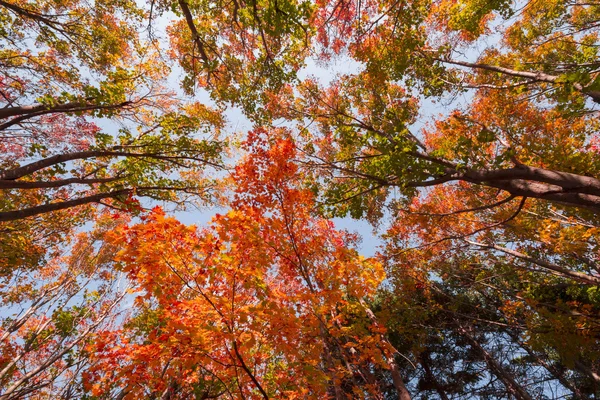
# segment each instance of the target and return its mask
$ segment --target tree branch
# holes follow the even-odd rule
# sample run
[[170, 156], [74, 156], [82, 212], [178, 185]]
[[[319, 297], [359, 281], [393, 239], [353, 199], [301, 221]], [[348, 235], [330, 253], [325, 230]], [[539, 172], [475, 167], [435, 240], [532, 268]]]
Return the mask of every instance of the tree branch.
[[[529, 79], [540, 82], [554, 83], [561, 83], [563, 82], [558, 82], [559, 76], [552, 75], [539, 71], [532, 72], [530, 71], [519, 71], [508, 68], [485, 64], [473, 63], [455, 60], [436, 59], [440, 62], [471, 68], [480, 69], [496, 72], [515, 77]], [[592, 98], [595, 103], [600, 103], [600, 92], [596, 91], [587, 91], [584, 86], [577, 82], [572, 83], [574, 89]]]
[[65, 209], [85, 204], [96, 203], [103, 199], [116, 197], [121, 195], [125, 195], [133, 192], [133, 188], [125, 189], [104, 193], [100, 193], [72, 200], [41, 205], [24, 209], [4, 212], [0, 212], [0, 222], [12, 221], [42, 214]]
[[192, 39], [198, 48], [201, 57], [207, 68], [209, 67], [210, 61], [207, 54], [203, 43], [195, 25], [194, 20], [188, 5], [184, 0], [178, 0], [178, 3], [184, 15], [187, 24], [192, 34]]
[[172, 161], [179, 159], [200, 161], [219, 169], [219, 165], [200, 158], [183, 156], [170, 156], [158, 153], [133, 153], [121, 151], [107, 150], [93, 150], [89, 151], [83, 151], [56, 155], [19, 167], [9, 170], [0, 171], [0, 180], [14, 180], [51, 166], [65, 162], [74, 160], [98, 157], [127, 157], [148, 158]]
[[468, 243], [483, 248], [497, 250], [522, 260], [527, 261], [557, 273], [564, 278], [570, 278], [589, 285], [600, 285], [600, 277], [590, 276], [586, 274], [570, 270], [553, 263], [531, 257], [523, 253], [493, 244], [487, 244], [466, 240], [464, 241]]
[[0, 189], [32, 189], [53, 188], [60, 187], [72, 184], [81, 184], [90, 185], [100, 183], [110, 183], [124, 178], [122, 177], [113, 177], [109, 178], [98, 178], [94, 179], [76, 178], [70, 178], [52, 181], [27, 181], [5, 180], [0, 180]]

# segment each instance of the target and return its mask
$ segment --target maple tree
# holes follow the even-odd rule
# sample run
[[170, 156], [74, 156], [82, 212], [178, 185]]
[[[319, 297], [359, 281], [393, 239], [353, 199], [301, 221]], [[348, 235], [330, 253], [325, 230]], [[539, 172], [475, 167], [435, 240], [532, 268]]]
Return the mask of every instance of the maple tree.
[[[309, 212], [314, 200], [310, 191], [298, 187], [298, 167], [289, 161], [294, 151], [292, 141], [284, 139], [267, 139], [266, 132], [250, 133], [252, 156], [239, 165], [234, 176], [237, 188], [230, 213], [216, 216], [211, 227], [201, 230], [183, 225], [156, 209], [143, 223], [126, 230], [127, 242], [117, 259], [138, 291], [135, 316], [125, 323], [127, 330], [118, 337], [108, 336], [97, 341], [93, 353], [100, 360], [88, 380], [93, 394], [124, 391], [133, 396], [185, 396], [260, 398], [329, 396], [336, 398], [378, 396], [381, 383], [372, 372], [382, 368], [395, 374], [394, 351], [365, 301], [372, 295], [383, 275], [379, 263], [361, 257], [350, 247], [355, 239], [335, 230], [330, 222], [312, 217]], [[407, 392], [401, 380], [394, 382], [399, 393]]]
[[[389, 7], [385, 18], [367, 6], [358, 9], [352, 4], [345, 4], [350, 17], [345, 35], [335, 36], [364, 67], [355, 74], [344, 75], [326, 87], [310, 80], [303, 83], [299, 103], [287, 113], [300, 119], [313, 118], [317, 123], [310, 130], [326, 141], [320, 152], [314, 152], [318, 162], [342, 175], [356, 177], [346, 185], [334, 183], [331, 195], [333, 201], [356, 195], [352, 212], [360, 216], [361, 202], [381, 197], [381, 192], [394, 188], [411, 198], [418, 189], [458, 181], [495, 188], [515, 197], [535, 198], [597, 210], [594, 140], [598, 122], [593, 113], [598, 84], [595, 24], [598, 6], [564, 2], [539, 5], [529, 3], [518, 11], [505, 2], [489, 2], [486, 7], [478, 2], [461, 5], [442, 2], [410, 2], [398, 8]], [[413, 127], [419, 115], [419, 104], [426, 97], [437, 98], [472, 90], [470, 103], [444, 117], [423, 133], [417, 133]], [[476, 62], [457, 61], [453, 55], [468, 51], [491, 33], [490, 23], [493, 19], [504, 36], [497, 46], [489, 45]], [[564, 157], [547, 154], [560, 147]], [[417, 13], [417, 17], [406, 17], [404, 13]], [[509, 63], [521, 63], [514, 68]], [[371, 196], [357, 196], [370, 192]]]

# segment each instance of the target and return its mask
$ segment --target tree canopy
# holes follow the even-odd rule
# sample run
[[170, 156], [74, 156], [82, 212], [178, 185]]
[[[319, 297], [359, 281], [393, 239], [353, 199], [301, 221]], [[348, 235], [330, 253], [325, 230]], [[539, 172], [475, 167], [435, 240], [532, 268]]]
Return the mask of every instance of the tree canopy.
[[[281, 399], [592, 399], [600, 393], [600, 3], [571, 0], [405, 0], [212, 0], [0, 0], [0, 399]], [[374, 257], [362, 257], [360, 234], [335, 228], [334, 216], [369, 221], [380, 244]], [[206, 225], [186, 225], [184, 217], [218, 211]]]

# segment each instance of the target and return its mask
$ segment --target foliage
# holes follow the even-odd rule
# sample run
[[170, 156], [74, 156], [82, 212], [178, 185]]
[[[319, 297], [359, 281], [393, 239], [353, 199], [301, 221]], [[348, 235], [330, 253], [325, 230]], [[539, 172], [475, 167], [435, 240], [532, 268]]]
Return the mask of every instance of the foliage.
[[[252, 156], [239, 165], [234, 176], [238, 187], [231, 212], [215, 217], [211, 226], [203, 230], [185, 226], [156, 209], [142, 223], [125, 230], [126, 243], [117, 260], [133, 282], [135, 314], [125, 325], [125, 331], [98, 340], [93, 353], [99, 364], [87, 378], [93, 394], [97, 395], [123, 387], [133, 397], [157, 396], [166, 392], [179, 397], [224, 395], [251, 398], [325, 396], [330, 385], [353, 396], [376, 395], [378, 388], [370, 370], [388, 367], [385, 361], [392, 353], [389, 344], [382, 339], [380, 328], [368, 319], [363, 299], [372, 296], [382, 277], [381, 265], [372, 260], [365, 260], [349, 247], [355, 239], [334, 230], [330, 222], [309, 216], [313, 198], [309, 191], [296, 188], [298, 168], [289, 161], [293, 147], [289, 140], [280, 139], [269, 145], [264, 131], [250, 134]], [[116, 370], [107, 366], [120, 365]]]
[[[574, 1], [388, 0], [278, 0], [28, 1], [0, 0], [0, 295], [1, 313], [0, 398], [401, 398], [594, 398], [599, 384], [599, 257], [600, 165], [598, 111], [600, 84], [598, 29], [600, 4]], [[380, 253], [369, 260], [357, 254], [358, 236], [335, 229], [330, 216], [364, 219], [379, 227]], [[156, 204], [175, 209], [207, 204], [226, 208], [207, 227], [186, 226]], [[252, 127], [248, 132], [233, 132], [227, 119], [240, 112]], [[342, 63], [342, 74], [330, 73]]]

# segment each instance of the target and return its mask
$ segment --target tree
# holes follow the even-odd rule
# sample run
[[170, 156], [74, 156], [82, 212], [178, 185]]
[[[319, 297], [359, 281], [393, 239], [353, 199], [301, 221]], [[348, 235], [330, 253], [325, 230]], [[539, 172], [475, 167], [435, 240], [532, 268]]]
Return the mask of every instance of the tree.
[[92, 342], [93, 336], [109, 328], [118, 326], [117, 322], [123, 310], [122, 301], [127, 292], [127, 283], [119, 273], [114, 270], [113, 260], [116, 249], [102, 239], [107, 230], [125, 222], [120, 218], [106, 214], [98, 220], [96, 229], [79, 235], [70, 245], [64, 242], [56, 246], [54, 257], [44, 265], [14, 275], [3, 284], [0, 299], [5, 314], [0, 328], [1, 340], [0, 378], [2, 399], [15, 399], [45, 396], [65, 398], [78, 398], [82, 395], [81, 374], [90, 364], [90, 354], [87, 348]]
[[[597, 155], [594, 145], [597, 123], [594, 113], [597, 96], [597, 56], [594, 44], [598, 37], [594, 29], [598, 11], [596, 5], [564, 2], [541, 6], [527, 3], [522, 11], [515, 10], [508, 2], [465, 2], [463, 8], [443, 2], [412, 2], [396, 7], [379, 4], [380, 8], [358, 7], [352, 2], [341, 4], [335, 11], [340, 17], [331, 30], [333, 38], [346, 48], [352, 58], [362, 63], [359, 73], [344, 75], [325, 88], [310, 79], [300, 86], [302, 91], [296, 106], [291, 105], [288, 115], [304, 124], [307, 118], [318, 123], [310, 125], [310, 144], [323, 143], [323, 148], [307, 149], [318, 163], [341, 179], [343, 185], [333, 184], [329, 200], [339, 201], [352, 196], [354, 215], [359, 215], [366, 205], [360, 203], [359, 194], [368, 193], [362, 200], [380, 197], [393, 187], [410, 199], [418, 189], [458, 181], [500, 190], [508, 195], [540, 199], [597, 211], [596, 173]], [[421, 134], [413, 131], [421, 100], [473, 90], [468, 105], [454, 111]], [[502, 27], [503, 37], [480, 54], [476, 62], [458, 61], [453, 56], [474, 47], [491, 31], [488, 27], [493, 19]], [[557, 148], [562, 148], [561, 157], [547, 155]], [[516, 60], [517, 66], [507, 66], [508, 60]], [[531, 141], [541, 137], [539, 144]]]
[[[0, 5], [6, 12], [2, 24], [6, 44], [0, 55], [3, 65], [3, 74], [0, 89], [5, 106], [0, 113], [3, 157], [0, 182], [3, 198], [0, 222], [10, 221], [87, 204], [115, 201], [119, 204], [137, 195], [172, 200], [174, 191], [203, 192], [209, 185], [198, 176], [208, 166], [219, 167], [223, 143], [217, 138], [224, 121], [218, 111], [199, 103], [186, 104], [177, 100], [164, 86], [169, 67], [154, 48], [156, 41], [146, 40], [138, 33], [145, 12], [132, 2], [88, 4], [82, 1], [56, 5], [36, 3], [22, 5], [3, 1]], [[192, 180], [176, 173], [183, 168], [196, 177]], [[39, 49], [33, 52], [27, 44], [33, 36]]]
[[4, 284], [14, 284], [13, 277], [42, 267], [52, 258], [56, 243], [67, 242], [77, 227], [100, 217], [96, 212], [98, 204], [135, 213], [142, 207], [138, 199], [142, 196], [182, 204], [189, 200], [209, 201], [216, 183], [204, 171], [221, 168], [221, 156], [227, 144], [218, 135], [225, 122], [218, 110], [200, 103], [180, 101], [165, 87], [169, 66], [155, 48], [157, 40], [145, 39], [139, 31], [146, 13], [133, 2], [98, 2], [91, 4], [76, 1], [67, 3], [32, 2], [28, 3], [0, 2], [2, 36], [0, 90], [0, 152], [0, 260]]
[[[118, 329], [126, 288], [121, 275], [114, 271], [112, 247], [107, 245], [103, 237], [107, 229], [122, 218], [116, 213], [112, 219], [99, 204], [118, 212], [137, 214], [144, 209], [138, 199], [142, 196], [182, 204], [191, 200], [209, 201], [215, 182], [205, 172], [207, 168], [221, 169], [221, 154], [227, 145], [218, 135], [224, 123], [218, 109], [193, 101], [182, 101], [165, 85], [170, 66], [157, 47], [158, 41], [139, 32], [147, 13], [133, 2], [6, 2], [1, 2], [0, 97], [0, 247], [2, 326], [2, 361], [0, 365], [0, 398], [17, 398], [43, 396], [73, 398], [82, 396], [81, 373], [90, 366], [88, 346], [99, 331]], [[98, 229], [78, 237], [78, 228], [87, 223], [86, 232], [95, 224]]]
[[[359, 64], [357, 73], [343, 75], [327, 85], [311, 79], [301, 83], [291, 100], [284, 97], [287, 117], [297, 119], [305, 162], [316, 171], [311, 178], [327, 188], [322, 199], [323, 210], [334, 215], [351, 215], [392, 226], [386, 234], [389, 245], [385, 252], [390, 279], [396, 280], [399, 292], [418, 286], [437, 286], [436, 279], [449, 296], [456, 296], [467, 281], [476, 298], [499, 297], [497, 305], [519, 310], [517, 320], [505, 316], [489, 318], [481, 310], [472, 317], [493, 327], [499, 323], [514, 327], [513, 336], [540, 351], [552, 354], [549, 373], [559, 382], [553, 363], [561, 370], [573, 371], [575, 362], [589, 362], [584, 353], [594, 354], [596, 325], [597, 245], [597, 131], [597, 5], [566, 2], [526, 3], [519, 9], [509, 2], [439, 2], [410, 2], [399, 5], [377, 3], [377, 7], [347, 2], [322, 12], [325, 16], [338, 15], [333, 28], [325, 32]], [[452, 97], [467, 93], [458, 105], [424, 125], [417, 122], [430, 114], [419, 105], [425, 101], [452, 105]], [[486, 362], [488, 373], [498, 376], [512, 396], [529, 397], [491, 362]], [[421, 348], [407, 350], [422, 364], [424, 379], [435, 388], [434, 374]], [[591, 387], [579, 370], [572, 373], [578, 383], [564, 383], [570, 388]], [[454, 325], [452, 332], [463, 340], [472, 337], [467, 328]], [[470, 347], [491, 353], [475, 338]], [[502, 37], [485, 42], [492, 34], [491, 25]], [[468, 281], [453, 278], [463, 274], [474, 275]], [[405, 301], [403, 307], [416, 308], [415, 302]], [[476, 55], [460, 61], [461, 54]], [[431, 335], [419, 336], [426, 344]], [[586, 368], [592, 377], [596, 366]], [[504, 336], [508, 344], [518, 340]], [[425, 307], [441, 307], [436, 302]], [[456, 395], [469, 396], [459, 390]]]
[[[314, 195], [299, 187], [298, 167], [289, 160], [295, 156], [292, 141], [260, 130], [251, 133], [247, 143], [253, 152], [237, 168], [234, 177], [237, 189], [230, 213], [216, 216], [211, 227], [203, 230], [184, 226], [156, 209], [144, 222], [125, 231], [126, 243], [118, 259], [137, 291], [135, 316], [125, 324], [126, 330], [118, 336], [99, 338], [93, 353], [96, 363], [87, 379], [92, 394], [127, 392], [131, 396], [176, 398], [188, 396], [246, 398], [313, 397], [329, 396], [338, 399], [352, 397], [379, 398], [383, 384], [373, 372], [386, 369], [394, 376], [398, 375], [393, 348], [385, 337], [385, 331], [365, 302], [372, 294], [383, 274], [377, 262], [360, 257], [351, 247], [355, 238], [334, 229], [332, 223], [310, 216]], [[393, 379], [397, 398], [410, 398], [401, 380]]]

